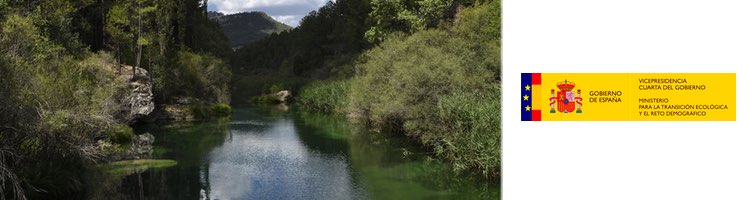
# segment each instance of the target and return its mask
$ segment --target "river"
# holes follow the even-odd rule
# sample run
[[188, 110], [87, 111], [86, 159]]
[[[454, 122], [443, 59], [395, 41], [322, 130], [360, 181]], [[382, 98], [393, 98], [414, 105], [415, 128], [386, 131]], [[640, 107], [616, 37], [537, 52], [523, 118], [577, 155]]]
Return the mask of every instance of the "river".
[[155, 137], [154, 158], [175, 160], [178, 164], [165, 167], [149, 168], [126, 174], [114, 175], [103, 173], [95, 177], [97, 185], [90, 189], [88, 196], [93, 199], [198, 199], [204, 197], [208, 199], [441, 199], [500, 199], [500, 185], [471, 175], [454, 173], [448, 163], [432, 158], [429, 154], [400, 137], [370, 132], [341, 118], [328, 115], [291, 110], [285, 111], [274, 108], [245, 107], [236, 108], [231, 118], [209, 122], [138, 127], [137, 132], [151, 132]]

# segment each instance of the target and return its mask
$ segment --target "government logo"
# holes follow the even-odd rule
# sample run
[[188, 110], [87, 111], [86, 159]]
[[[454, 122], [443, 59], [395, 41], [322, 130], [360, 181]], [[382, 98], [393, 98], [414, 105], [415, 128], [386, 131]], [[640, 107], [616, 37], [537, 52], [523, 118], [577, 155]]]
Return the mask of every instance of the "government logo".
[[575, 111], [575, 113], [582, 113], [582, 102], [581, 91], [579, 88], [576, 92], [572, 92], [576, 85], [575, 83], [565, 80], [565, 81], [557, 83], [557, 87], [559, 90], [558, 92], [554, 89], [551, 90], [550, 107], [550, 113], [571, 113]]

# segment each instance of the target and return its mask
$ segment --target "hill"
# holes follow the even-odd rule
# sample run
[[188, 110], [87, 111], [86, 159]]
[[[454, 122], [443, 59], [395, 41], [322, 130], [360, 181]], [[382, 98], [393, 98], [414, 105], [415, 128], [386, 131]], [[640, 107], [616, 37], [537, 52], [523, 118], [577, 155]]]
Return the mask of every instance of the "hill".
[[218, 12], [212, 12], [214, 11], [208, 13], [209, 18], [216, 21], [220, 24], [223, 31], [229, 40], [231, 48], [236, 49], [250, 43], [267, 38], [269, 36], [274, 33], [278, 33], [283, 31], [292, 29], [292, 27], [277, 21], [272, 18], [265, 13], [261, 12], [246, 12], [228, 15]]

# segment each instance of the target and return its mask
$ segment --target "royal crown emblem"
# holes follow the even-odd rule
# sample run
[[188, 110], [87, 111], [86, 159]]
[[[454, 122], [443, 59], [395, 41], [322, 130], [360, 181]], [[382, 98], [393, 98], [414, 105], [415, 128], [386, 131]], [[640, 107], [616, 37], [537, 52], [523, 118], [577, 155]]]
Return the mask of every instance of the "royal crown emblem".
[[[575, 94], [572, 90], [576, 87], [575, 83], [565, 80], [565, 81], [557, 83], [557, 88], [560, 90], [556, 92], [555, 88], [551, 90], [550, 107], [551, 108], [550, 113], [554, 113], [558, 112], [563, 113], [571, 113], [574, 111], [577, 113], [582, 113], [581, 109], [582, 105], [581, 91], [579, 88]], [[557, 104], [557, 109], [555, 109], [555, 104]]]

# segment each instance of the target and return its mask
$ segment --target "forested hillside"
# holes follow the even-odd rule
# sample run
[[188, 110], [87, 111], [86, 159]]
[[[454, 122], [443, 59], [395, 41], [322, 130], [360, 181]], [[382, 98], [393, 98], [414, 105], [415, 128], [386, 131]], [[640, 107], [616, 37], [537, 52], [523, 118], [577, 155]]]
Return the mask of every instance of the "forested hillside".
[[253, 75], [265, 71], [269, 71], [276, 76], [324, 77], [329, 75], [327, 71], [335, 66], [351, 63], [358, 53], [371, 46], [363, 37], [367, 27], [364, 26], [371, 9], [369, 1], [339, 1], [336, 3], [330, 2], [320, 9], [305, 16], [298, 27], [292, 30], [272, 35], [267, 39], [256, 42], [238, 50], [232, 60], [233, 71], [245, 75]]
[[171, 103], [175, 97], [191, 97], [208, 104], [229, 102], [228, 84], [231, 73], [224, 63], [230, 51], [227, 40], [218, 24], [208, 19], [204, 0], [144, 0], [124, 1], [98, 0], [60, 0], [30, 1], [0, 0], [0, 114], [0, 198], [5, 199], [43, 198], [48, 199], [81, 199], [86, 183], [81, 170], [107, 158], [107, 147], [116, 150], [126, 147], [133, 133], [127, 125], [135, 122], [133, 116], [128, 114], [133, 107], [128, 101], [132, 87], [143, 88], [143, 83], [153, 83], [153, 94], [156, 105]]
[[210, 19], [217, 21], [221, 26], [222, 30], [229, 40], [231, 48], [236, 49], [259, 40], [264, 39], [275, 33], [279, 33], [291, 29], [289, 26], [275, 20], [263, 12], [246, 12], [227, 15], [223, 14], [223, 13], [210, 11], [208, 14]]

